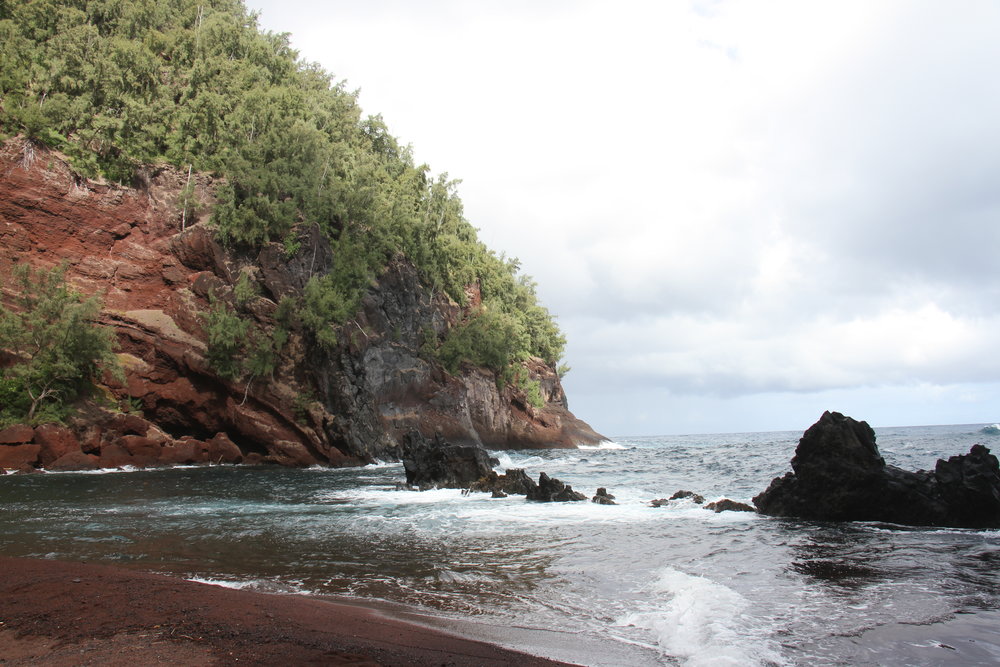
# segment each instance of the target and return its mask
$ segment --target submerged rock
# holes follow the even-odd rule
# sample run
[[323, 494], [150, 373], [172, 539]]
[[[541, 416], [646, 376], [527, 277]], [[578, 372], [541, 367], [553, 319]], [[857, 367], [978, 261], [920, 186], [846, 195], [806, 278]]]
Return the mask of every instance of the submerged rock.
[[676, 500], [689, 499], [696, 504], [702, 504], [704, 501], [704, 497], [699, 494], [686, 490], [678, 490], [669, 498], [661, 498], [650, 501], [650, 507], [660, 507], [669, 505], [672, 501]]
[[469, 489], [476, 481], [493, 474], [492, 467], [498, 464], [497, 459], [489, 457], [486, 451], [480, 447], [471, 445], [454, 445], [437, 436], [430, 440], [414, 430], [409, 432], [405, 437], [403, 447], [403, 461], [407, 485], [421, 489], [436, 488], [454, 488]]
[[668, 500], [673, 500], [689, 498], [693, 502], [697, 504], [702, 504], [704, 501], [704, 497], [699, 494], [686, 490], [677, 490]]
[[881, 521], [912, 525], [970, 527], [1000, 527], [1000, 464], [987, 448], [977, 444], [966, 454], [938, 461], [934, 471], [907, 471], [885, 464], [875, 443], [875, 434], [869, 425], [835, 412], [827, 412], [802, 436], [791, 463], [793, 471], [773, 480], [767, 490], [755, 497], [753, 503], [761, 513], [775, 516], [844, 521]]
[[758, 510], [747, 504], [725, 498], [720, 500], [709, 503], [703, 507], [707, 510], [712, 510], [717, 513], [725, 511], [755, 512]]

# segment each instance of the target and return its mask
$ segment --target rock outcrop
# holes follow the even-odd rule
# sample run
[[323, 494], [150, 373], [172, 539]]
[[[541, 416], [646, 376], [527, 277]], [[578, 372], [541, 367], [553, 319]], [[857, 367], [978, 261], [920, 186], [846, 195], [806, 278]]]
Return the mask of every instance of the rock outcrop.
[[[270, 243], [252, 252], [222, 248], [207, 225], [215, 184], [207, 175], [194, 179], [196, 207], [182, 218], [180, 202], [185, 176], [170, 169], [151, 168], [136, 188], [92, 181], [76, 175], [61, 157], [16, 138], [0, 145], [0, 278], [8, 276], [15, 261], [48, 268], [65, 261], [69, 281], [84, 294], [103, 294], [103, 322], [116, 330], [126, 382], [107, 382], [111, 398], [138, 413], [164, 435], [158, 449], [147, 443], [100, 440], [96, 450], [82, 442], [89, 425], [73, 425], [82, 452], [106, 460], [145, 460], [150, 466], [198, 456], [199, 444], [182, 444], [185, 438], [204, 444], [223, 434], [246, 461], [294, 465], [350, 465], [398, 457], [404, 435], [414, 429], [428, 437], [439, 434], [453, 443], [503, 448], [564, 447], [595, 443], [605, 439], [570, 413], [556, 371], [537, 358], [527, 361], [524, 371], [539, 384], [545, 406], [535, 409], [515, 386], [499, 386], [492, 371], [467, 367], [454, 377], [420, 354], [426, 333], [441, 335], [460, 320], [463, 310], [440, 293], [424, 287], [414, 266], [401, 257], [393, 261], [364, 297], [359, 312], [341, 334], [335, 350], [318, 350], [294, 329], [280, 353], [272, 379], [225, 380], [208, 364], [204, 315], [209, 309], [209, 296], [229, 304], [235, 303], [234, 284], [243, 275], [255, 294], [244, 307], [255, 328], [266, 338], [278, 327], [276, 315], [281, 298], [300, 294], [311, 277], [329, 271], [334, 251], [315, 226], [298, 229], [299, 251], [289, 257], [281, 244]], [[53, 465], [52, 450], [33, 454], [38, 441], [0, 444], [0, 448], [23, 447], [17, 451], [0, 451], [0, 461], [38, 466]], [[222, 445], [222, 460], [236, 459], [232, 447]]]
[[755, 497], [753, 503], [761, 513], [777, 516], [840, 521], [880, 521], [912, 525], [970, 527], [1000, 527], [1000, 467], [997, 459], [982, 445], [974, 445], [969, 453], [938, 461], [934, 471], [907, 471], [885, 464], [875, 443], [875, 434], [868, 424], [834, 412], [826, 412], [801, 438], [791, 463], [793, 471], [773, 480], [767, 490]]
[[604, 505], [618, 505], [615, 501], [615, 495], [608, 493], [605, 487], [599, 487], [592, 498], [592, 502]]
[[443, 440], [439, 435], [429, 440], [415, 430], [409, 432], [404, 440], [402, 457], [407, 485], [418, 489], [443, 488], [467, 489], [477, 481], [493, 473], [493, 467], [499, 463], [497, 459], [489, 457], [485, 450], [475, 445], [456, 445]]
[[713, 511], [717, 513], [725, 511], [752, 512], [758, 511], [748, 504], [732, 500], [724, 497], [723, 499], [705, 504], [704, 509]]
[[582, 493], [574, 491], [571, 486], [566, 484], [555, 478], [550, 478], [546, 473], [542, 472], [539, 476], [538, 482], [535, 488], [531, 489], [526, 496], [528, 500], [539, 502], [555, 502], [582, 501], [588, 498]]

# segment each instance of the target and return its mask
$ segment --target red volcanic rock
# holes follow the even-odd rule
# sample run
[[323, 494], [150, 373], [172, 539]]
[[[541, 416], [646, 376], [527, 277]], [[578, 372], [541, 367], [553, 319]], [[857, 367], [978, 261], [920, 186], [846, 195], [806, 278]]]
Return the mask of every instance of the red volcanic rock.
[[217, 463], [240, 463], [243, 459], [243, 454], [237, 445], [230, 440], [229, 436], [225, 433], [221, 432], [206, 442], [208, 453], [208, 458], [210, 462]]
[[207, 455], [204, 444], [192, 438], [172, 442], [164, 445], [161, 451], [161, 461], [165, 464], [189, 464], [202, 463], [207, 461]]
[[42, 446], [35, 444], [24, 444], [22, 445], [0, 445], [0, 468], [9, 469], [16, 469], [26, 466], [34, 466], [38, 463], [39, 453]]
[[14, 425], [0, 431], [0, 445], [19, 444], [32, 443], [34, 436], [34, 429], [26, 425]]
[[269, 457], [267, 457], [268, 461], [282, 465], [294, 467], [307, 467], [318, 463], [317, 459], [300, 443], [280, 440], [275, 442]]
[[46, 467], [58, 459], [69, 453], [81, 451], [81, 446], [75, 434], [66, 427], [55, 424], [42, 424], [35, 429], [34, 442], [40, 445], [39, 462], [41, 466]]
[[100, 467], [105, 468], [117, 468], [125, 466], [131, 466], [138, 465], [132, 456], [123, 446], [113, 443], [102, 446], [100, 453]]
[[82, 451], [72, 451], [67, 453], [51, 463], [45, 466], [49, 470], [59, 470], [63, 471], [78, 470], [87, 470], [100, 468], [101, 459], [97, 456], [83, 453]]
[[[119, 405], [140, 402], [143, 415], [89, 415], [72, 426], [77, 439], [47, 440], [40, 463], [47, 466], [75, 451], [100, 456], [101, 466], [146, 465], [198, 462], [272, 462], [287, 465], [349, 465], [398, 456], [400, 437], [413, 428], [428, 436], [438, 433], [457, 443], [482, 444], [492, 448], [573, 446], [603, 439], [569, 412], [555, 369], [536, 358], [524, 364], [546, 405], [537, 410], [519, 388], [498, 386], [494, 373], [469, 367], [454, 377], [420, 353], [428, 331], [440, 338], [460, 322], [464, 310], [441, 292], [426, 288], [413, 264], [398, 257], [370, 287], [349, 331], [335, 352], [321, 352], [309, 346], [308, 335], [291, 326], [287, 345], [277, 354], [272, 377], [230, 380], [219, 377], [208, 362], [205, 322], [210, 297], [234, 307], [233, 283], [241, 274], [248, 277], [257, 295], [240, 306], [240, 316], [253, 324], [255, 337], [266, 338], [279, 326], [274, 317], [281, 297], [298, 297], [312, 278], [330, 271], [335, 253], [317, 225], [296, 227], [301, 250], [289, 256], [282, 244], [265, 244], [254, 253], [224, 249], [204, 222], [211, 209], [213, 185], [209, 176], [195, 176], [200, 211], [181, 232], [178, 198], [187, 178], [169, 168], [153, 169], [140, 189], [94, 182], [76, 175], [60, 156], [16, 138], [0, 144], [0, 281], [18, 261], [45, 268], [66, 264], [68, 281], [81, 293], [103, 295], [102, 323], [115, 329], [125, 381], [104, 380]], [[31, 443], [29, 430], [7, 431], [0, 436]], [[180, 437], [186, 434], [219, 434], [206, 443]], [[482, 298], [477, 285], [469, 285], [468, 297], [473, 306]]]

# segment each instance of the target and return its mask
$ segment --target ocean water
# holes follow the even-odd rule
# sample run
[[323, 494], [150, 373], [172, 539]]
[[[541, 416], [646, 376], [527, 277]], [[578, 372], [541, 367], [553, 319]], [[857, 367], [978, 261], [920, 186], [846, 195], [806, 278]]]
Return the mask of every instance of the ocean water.
[[[339, 595], [395, 603], [426, 622], [551, 657], [589, 665], [988, 665], [1000, 663], [1000, 531], [918, 528], [885, 524], [804, 522], [733, 512], [713, 513], [685, 499], [654, 509], [648, 502], [686, 488], [712, 500], [724, 497], [746, 502], [786, 470], [801, 432], [622, 438], [593, 449], [499, 452], [500, 468], [521, 467], [534, 477], [542, 470], [591, 496], [602, 485], [617, 497], [618, 506], [577, 503], [543, 504], [450, 490], [411, 492], [394, 490], [404, 476], [400, 463], [352, 469], [286, 469], [266, 467], [196, 467], [146, 471], [9, 475], [0, 479], [0, 552], [5, 555], [88, 560], [264, 591]], [[975, 442], [1000, 450], [1000, 428], [996, 424], [875, 429], [886, 462], [909, 469], [932, 468], [937, 458], [967, 452]]]

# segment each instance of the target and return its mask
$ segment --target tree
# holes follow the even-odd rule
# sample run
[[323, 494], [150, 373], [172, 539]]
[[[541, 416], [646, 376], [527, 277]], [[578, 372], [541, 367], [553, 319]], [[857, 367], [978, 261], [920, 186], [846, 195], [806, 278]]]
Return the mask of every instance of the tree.
[[3, 393], [11, 401], [4, 406], [8, 418], [22, 417], [31, 423], [39, 414], [40, 408], [47, 403], [58, 407], [67, 405], [91, 387], [103, 368], [121, 378], [122, 371], [114, 353], [114, 338], [111, 330], [96, 323], [102, 304], [98, 297], [85, 298], [67, 285], [65, 278], [65, 267], [36, 271], [24, 263], [13, 270], [16, 310], [0, 306], [0, 347], [13, 362], [0, 372]]

